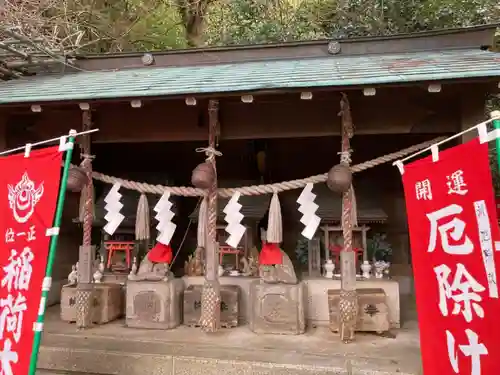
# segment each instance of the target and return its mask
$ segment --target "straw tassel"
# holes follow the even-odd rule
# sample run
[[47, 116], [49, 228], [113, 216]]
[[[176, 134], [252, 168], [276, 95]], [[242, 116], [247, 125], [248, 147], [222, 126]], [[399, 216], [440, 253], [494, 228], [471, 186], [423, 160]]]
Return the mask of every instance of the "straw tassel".
[[263, 245], [259, 258], [259, 263], [262, 265], [269, 265], [282, 264], [282, 255], [280, 247], [283, 238], [282, 227], [282, 219], [280, 203], [277, 193], [274, 193], [270, 204], [268, 223], [268, 227], [266, 235], [266, 241]]
[[283, 236], [282, 231], [282, 220], [281, 209], [278, 194], [274, 193], [271, 200], [269, 214], [267, 234], [267, 242], [281, 244]]
[[207, 228], [207, 221], [208, 217], [207, 212], [207, 197], [204, 197], [201, 202], [199, 209], [198, 225], [197, 230], [197, 247], [205, 248], [206, 244]]
[[[79, 210], [79, 222], [82, 223], [84, 222], [85, 212], [85, 204], [87, 197], [87, 189], [83, 188], [80, 193]], [[96, 219], [95, 200], [95, 188], [93, 187], [92, 207], [92, 211], [93, 221], [97, 220]]]
[[142, 240], [146, 240], [150, 238], [150, 220], [149, 203], [146, 195], [141, 193], [138, 203], [136, 216], [135, 231], [135, 236], [136, 240], [140, 241]]

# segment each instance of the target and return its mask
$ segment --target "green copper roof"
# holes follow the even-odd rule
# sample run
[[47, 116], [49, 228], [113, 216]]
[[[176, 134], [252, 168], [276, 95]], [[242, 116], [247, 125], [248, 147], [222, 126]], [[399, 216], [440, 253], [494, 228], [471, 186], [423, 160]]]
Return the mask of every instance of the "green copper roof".
[[267, 90], [362, 85], [373, 85], [464, 78], [500, 77], [500, 54], [484, 51], [483, 50], [451, 50], [440, 52], [420, 52], [393, 54], [354, 56], [333, 56], [318, 58], [264, 61], [214, 65], [146, 68], [112, 71], [103, 71], [81, 72], [62, 75], [48, 75], [9, 81], [0, 84], [0, 104], [15, 103], [33, 103], [49, 101], [86, 100], [193, 94], [224, 93], [259, 90]]

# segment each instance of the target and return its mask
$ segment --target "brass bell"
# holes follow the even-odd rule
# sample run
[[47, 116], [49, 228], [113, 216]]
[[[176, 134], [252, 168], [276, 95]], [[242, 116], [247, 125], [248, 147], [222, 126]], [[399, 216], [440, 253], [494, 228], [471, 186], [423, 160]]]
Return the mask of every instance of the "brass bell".
[[215, 177], [215, 172], [212, 164], [208, 162], [205, 162], [200, 164], [193, 170], [192, 175], [191, 181], [193, 186], [197, 188], [204, 189], [209, 189], [212, 185], [214, 181]]
[[338, 164], [331, 168], [328, 174], [326, 183], [327, 183], [328, 188], [334, 192], [339, 193], [343, 193], [348, 191], [352, 183], [352, 173], [349, 166], [342, 164]]

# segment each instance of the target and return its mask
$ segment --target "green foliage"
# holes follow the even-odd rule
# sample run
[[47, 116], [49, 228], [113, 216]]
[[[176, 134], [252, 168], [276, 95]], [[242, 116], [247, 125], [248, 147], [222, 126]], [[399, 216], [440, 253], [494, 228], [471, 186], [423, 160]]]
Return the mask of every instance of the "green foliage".
[[390, 257], [392, 256], [392, 248], [391, 244], [387, 240], [386, 234], [380, 233], [374, 233], [367, 241], [367, 255], [369, 260], [374, 262], [380, 260], [390, 261]]
[[214, 45], [249, 44], [272, 42], [281, 42], [304, 39], [313, 39], [325, 36], [305, 1], [297, 2], [290, 1], [242, 0], [233, 0], [229, 1], [220, 1], [209, 9], [207, 27], [208, 43]]
[[221, 45], [287, 41], [331, 37], [364, 36], [404, 33], [455, 27], [461, 27], [495, 22], [500, 20], [500, 6], [497, 0], [307, 0], [233, 0], [229, 1], [218, 0], [209, 10], [207, 26], [207, 41], [211, 44]]
[[305, 238], [302, 237], [298, 239], [296, 249], [295, 247], [295, 252], [296, 258], [300, 264], [304, 265], [308, 265], [309, 240]]
[[[199, 45], [205, 43], [209, 45], [227, 45], [304, 40], [333, 37], [381, 35], [475, 25], [500, 21], [500, 2], [496, 0], [82, 0], [41, 0], [41, 2], [10, 2], [3, 15], [7, 24], [22, 28], [24, 34], [34, 38], [42, 37], [48, 45], [64, 47], [80, 44], [82, 52], [96, 52], [100, 53], [124, 51], [160, 50]], [[78, 43], [67, 43], [78, 39]]]

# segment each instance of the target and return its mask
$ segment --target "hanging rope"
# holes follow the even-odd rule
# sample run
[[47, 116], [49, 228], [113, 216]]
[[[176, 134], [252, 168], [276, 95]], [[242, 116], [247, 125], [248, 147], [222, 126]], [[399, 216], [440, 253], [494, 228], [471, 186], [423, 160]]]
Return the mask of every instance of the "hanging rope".
[[[197, 197], [205, 195], [205, 190], [191, 187], [178, 187], [158, 185], [153, 185], [142, 182], [131, 181], [111, 176], [96, 172], [93, 172], [93, 178], [99, 181], [110, 184], [120, 183], [123, 188], [137, 191], [141, 193], [147, 193], [160, 195], [167, 191], [174, 195], [186, 197]], [[278, 193], [290, 190], [303, 188], [309, 183], [324, 183], [327, 179], [327, 173], [306, 178], [265, 185], [256, 185], [234, 188], [218, 189], [219, 196], [224, 197], [231, 197], [235, 192], [239, 192], [244, 196], [260, 195]], [[352, 166], [351, 169], [353, 173], [360, 172], [401, 158], [405, 156], [428, 147], [435, 143], [444, 139], [444, 137], [439, 137], [429, 141], [423, 142], [390, 154], [385, 155], [363, 163]], [[204, 148], [202, 152], [207, 152]]]

